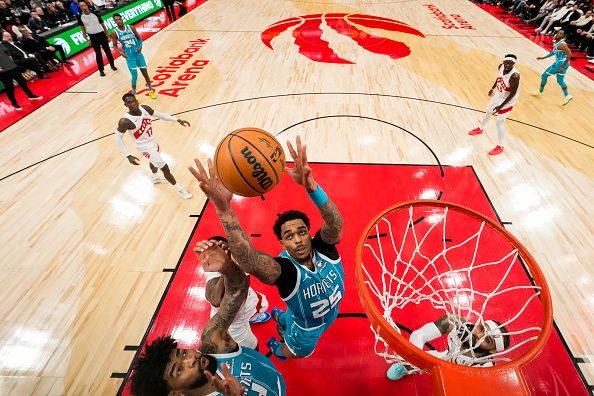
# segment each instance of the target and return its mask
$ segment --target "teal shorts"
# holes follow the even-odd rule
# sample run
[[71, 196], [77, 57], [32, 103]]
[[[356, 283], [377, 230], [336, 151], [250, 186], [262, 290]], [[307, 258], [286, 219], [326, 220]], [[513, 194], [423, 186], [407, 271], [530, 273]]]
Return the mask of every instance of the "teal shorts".
[[138, 68], [142, 69], [146, 69], [147, 65], [144, 57], [142, 53], [143, 52], [135, 52], [132, 54], [126, 54], [127, 56], [126, 62], [129, 69], [132, 70]]
[[285, 331], [284, 340], [287, 347], [294, 355], [301, 357], [308, 357], [313, 353], [318, 342], [322, 335], [330, 326], [336, 318], [336, 315], [325, 323], [317, 327], [306, 329], [298, 325], [295, 321], [291, 311], [287, 309], [287, 327]]

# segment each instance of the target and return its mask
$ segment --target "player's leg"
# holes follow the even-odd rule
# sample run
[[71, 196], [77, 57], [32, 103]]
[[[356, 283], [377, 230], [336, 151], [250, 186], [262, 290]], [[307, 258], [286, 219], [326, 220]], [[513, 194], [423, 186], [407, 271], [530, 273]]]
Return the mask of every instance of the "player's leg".
[[509, 111], [504, 113], [497, 115], [496, 120], [497, 134], [498, 132], [497, 139], [497, 144], [495, 148], [489, 151], [489, 155], [497, 155], [503, 153], [503, 144], [505, 133], [504, 123], [507, 117], [508, 117], [510, 113]]
[[541, 78], [541, 83], [538, 91], [532, 91], [531, 94], [533, 96], [539, 96], [543, 94], [548, 79], [550, 75], [555, 74], [555, 69], [554, 71], [555, 64], [554, 64], [550, 66], [542, 73]]
[[493, 110], [501, 101], [500, 97], [494, 96], [493, 97], [488, 105], [485, 113], [482, 119], [481, 119], [479, 127], [474, 129], [469, 132], [469, 135], [473, 135], [473, 136], [482, 134], [484, 131], [484, 127], [488, 122], [493, 114]]
[[136, 56], [136, 60], [138, 67], [143, 75], [144, 78], [149, 91], [149, 95], [152, 99], [156, 99], [157, 95], [155, 91], [152, 86], [149, 75], [147, 70], [147, 66], [146, 61], [142, 53], [137, 53]]
[[149, 165], [151, 172], [151, 180], [153, 184], [166, 183], [169, 181], [157, 172], [160, 169], [155, 166], [149, 161]]
[[161, 170], [165, 178], [175, 189], [178, 195], [185, 199], [189, 199], [193, 197], [185, 188], [178, 183], [173, 175], [170, 170], [167, 164], [160, 154], [160, 150], [159, 145], [155, 144], [151, 146], [146, 148], [143, 153], [149, 160], [153, 166]]
[[565, 76], [567, 72], [568, 66], [568, 64], [564, 69], [559, 71], [556, 76], [557, 82], [562, 89], [564, 94], [564, 100], [562, 103], [563, 106], [569, 103], [573, 98], [568, 92], [568, 88], [566, 83], [565, 82]]

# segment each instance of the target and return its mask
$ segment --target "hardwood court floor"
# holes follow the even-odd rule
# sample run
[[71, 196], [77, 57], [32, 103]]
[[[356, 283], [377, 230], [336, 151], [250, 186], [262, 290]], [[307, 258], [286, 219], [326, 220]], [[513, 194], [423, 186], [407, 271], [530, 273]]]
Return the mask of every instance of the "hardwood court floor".
[[[566, 78], [575, 99], [566, 107], [559, 107], [563, 95], [552, 79], [543, 98], [529, 97], [547, 63], [534, 60], [546, 52], [466, 0], [439, 0], [431, 3], [446, 15], [458, 15], [476, 29], [446, 29], [423, 1], [346, 1], [210, 0], [143, 44], [151, 73], [164, 81], [159, 90], [181, 88], [173, 98], [162, 91], [158, 100], [142, 99], [147, 104], [191, 121], [191, 129], [160, 121], [153, 124], [160, 145], [177, 178], [196, 195], [184, 202], [167, 185], [151, 185], [146, 164], [132, 168], [118, 150], [111, 136], [124, 109], [120, 97], [128, 88], [129, 76], [121, 59], [116, 62], [121, 71], [104, 78], [94, 75], [75, 86], [76, 91], [98, 94], [63, 94], [0, 134], [0, 254], [1, 259], [0, 394], [29, 395], [61, 394], [82, 395], [115, 394], [122, 380], [109, 378], [112, 372], [126, 372], [134, 353], [122, 348], [139, 343], [171, 274], [161, 270], [174, 267], [195, 221], [187, 216], [200, 211], [205, 200], [185, 168], [194, 156], [206, 160], [226, 131], [253, 125], [275, 133], [305, 120], [323, 116], [348, 115], [374, 118], [400, 126], [422, 139], [445, 165], [473, 165], [500, 216], [537, 259], [549, 281], [555, 306], [555, 319], [573, 354], [587, 362], [580, 365], [588, 382], [594, 383], [594, 332], [590, 317], [594, 315], [594, 231], [590, 201], [594, 195], [594, 156], [591, 118], [594, 82], [572, 70]], [[324, 118], [295, 127], [283, 135], [287, 140], [303, 135], [312, 161], [378, 163], [434, 163], [435, 159], [419, 141], [389, 125], [364, 118]], [[425, 37], [365, 27], [369, 33], [404, 42], [413, 52], [400, 60], [373, 53], [323, 24], [323, 37], [336, 53], [353, 64], [320, 63], [301, 55], [289, 30], [272, 41], [273, 50], [264, 45], [259, 35], [270, 25], [292, 17], [331, 13], [352, 13], [389, 18], [406, 23], [422, 32]], [[523, 93], [507, 124], [506, 153], [493, 159], [485, 153], [494, 146], [495, 126], [489, 123], [486, 136], [470, 137], [466, 132], [476, 126], [489, 99], [486, 94], [493, 82], [503, 54], [517, 53]], [[191, 65], [173, 61], [188, 48], [201, 48], [190, 59], [198, 65], [191, 80], [178, 79]]]

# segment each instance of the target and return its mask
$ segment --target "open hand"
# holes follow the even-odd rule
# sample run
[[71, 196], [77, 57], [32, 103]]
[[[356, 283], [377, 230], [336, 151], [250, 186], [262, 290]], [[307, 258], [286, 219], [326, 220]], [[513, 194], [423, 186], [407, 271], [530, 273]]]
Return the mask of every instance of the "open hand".
[[230, 260], [229, 252], [224, 250], [220, 245], [212, 241], [206, 240], [197, 243], [193, 250], [205, 272], [224, 272], [224, 268], [226, 267]]
[[291, 143], [288, 140], [287, 144], [289, 152], [294, 162], [294, 167], [290, 168], [286, 167], [285, 169], [288, 175], [297, 183], [304, 186], [308, 192], [313, 192], [317, 189], [317, 184], [313, 178], [312, 174], [312, 170], [308, 163], [306, 151], [307, 145], [302, 145], [301, 140], [299, 135], [296, 139], [297, 150], [295, 150]]
[[209, 371], [204, 371], [204, 373], [211, 385], [213, 385], [217, 391], [221, 393], [225, 396], [241, 396], [244, 394], [245, 390], [236, 377], [233, 376], [229, 371], [227, 364], [226, 363], [221, 365], [221, 371], [225, 378], [223, 379], [219, 378], [217, 374], [213, 376]]
[[180, 125], [188, 127], [190, 126], [190, 123], [188, 121], [180, 119], [177, 120], [177, 121]]
[[233, 195], [223, 184], [218, 178], [215, 172], [213, 164], [209, 158], [208, 165], [209, 172], [207, 173], [201, 163], [198, 159], [194, 159], [197, 168], [189, 167], [188, 169], [199, 182], [199, 187], [213, 203], [218, 211], [224, 211], [230, 208], [230, 202]]

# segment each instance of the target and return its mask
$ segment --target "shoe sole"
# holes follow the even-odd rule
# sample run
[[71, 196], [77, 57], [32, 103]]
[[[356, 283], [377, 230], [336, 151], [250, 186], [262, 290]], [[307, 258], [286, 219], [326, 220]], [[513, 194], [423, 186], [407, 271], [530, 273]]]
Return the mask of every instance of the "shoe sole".
[[[259, 324], [268, 322], [271, 318], [271, 314], [265, 312], [258, 315], [258, 319], [254, 320], [255, 321], [250, 320], [249, 323], [252, 324]], [[265, 319], [259, 319], [263, 314], [264, 316]]]
[[570, 98], [570, 99], [563, 103], [562, 102], [562, 106], [564, 106], [571, 102], [573, 98], [574, 97]]

